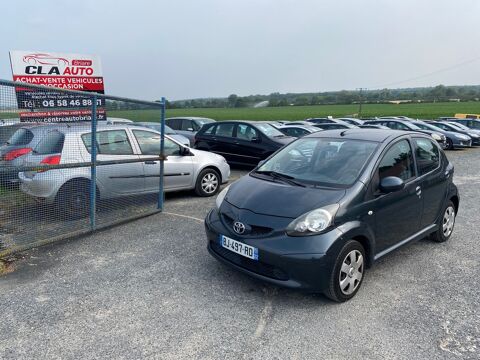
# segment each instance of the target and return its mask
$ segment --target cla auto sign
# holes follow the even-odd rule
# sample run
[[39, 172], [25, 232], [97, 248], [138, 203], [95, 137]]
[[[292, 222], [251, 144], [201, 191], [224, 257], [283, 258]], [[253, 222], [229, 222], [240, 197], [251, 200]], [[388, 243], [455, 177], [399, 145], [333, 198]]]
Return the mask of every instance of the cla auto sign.
[[[10, 58], [13, 76], [13, 80], [36, 85], [41, 85], [54, 88], [59, 88], [89, 92], [104, 93], [104, 83], [102, 74], [100, 57], [93, 55], [49, 53], [29, 51], [10, 51]], [[68, 121], [89, 120], [87, 108], [91, 108], [92, 104], [91, 97], [54, 91], [49, 91], [17, 87], [16, 92], [19, 109], [29, 110], [31, 112], [20, 114], [21, 121], [49, 121], [47, 114], [53, 114], [50, 121]], [[98, 116], [99, 120], [105, 119], [105, 112], [100, 109]], [[104, 99], [97, 99], [97, 107], [104, 107]], [[38, 120], [35, 115], [35, 111], [39, 111]]]

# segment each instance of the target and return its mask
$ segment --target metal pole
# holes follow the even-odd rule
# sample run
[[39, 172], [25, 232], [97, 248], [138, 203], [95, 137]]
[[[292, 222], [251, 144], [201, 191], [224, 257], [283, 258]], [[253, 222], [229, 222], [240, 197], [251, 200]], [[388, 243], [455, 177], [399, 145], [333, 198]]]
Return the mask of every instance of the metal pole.
[[360, 100], [359, 98], [359, 103], [358, 118], [361, 118], [362, 113], [362, 109], [363, 95], [362, 97], [363, 90], [366, 90], [363, 88], [359, 88], [359, 94]]
[[162, 211], [164, 204], [164, 161], [165, 157], [164, 155], [165, 125], [165, 121], [166, 101], [165, 97], [162, 97], [161, 102], [161, 120], [160, 155], [160, 171], [159, 182], [158, 205], [158, 209]]
[[90, 225], [92, 230], [96, 230], [96, 173], [97, 151], [96, 145], [97, 115], [97, 96], [93, 95], [92, 113], [91, 130], [91, 170], [90, 193]]

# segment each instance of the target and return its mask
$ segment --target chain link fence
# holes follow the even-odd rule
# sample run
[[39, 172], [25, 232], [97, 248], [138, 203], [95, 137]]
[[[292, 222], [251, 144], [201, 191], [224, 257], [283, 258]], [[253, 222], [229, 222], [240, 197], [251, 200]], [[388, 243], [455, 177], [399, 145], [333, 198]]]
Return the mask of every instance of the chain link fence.
[[0, 80], [0, 258], [16, 252], [159, 212], [163, 206], [163, 171], [165, 100], [151, 102], [31, 85]]

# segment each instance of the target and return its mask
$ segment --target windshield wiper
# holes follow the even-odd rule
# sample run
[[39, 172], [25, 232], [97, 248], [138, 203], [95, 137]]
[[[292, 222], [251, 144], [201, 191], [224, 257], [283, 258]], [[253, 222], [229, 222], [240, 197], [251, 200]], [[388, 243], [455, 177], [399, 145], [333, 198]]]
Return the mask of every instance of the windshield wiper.
[[258, 171], [258, 170], [254, 172], [260, 174], [268, 175], [275, 179], [281, 180], [291, 185], [299, 186], [302, 187], [306, 187], [306, 185], [300, 182], [296, 181], [294, 177], [292, 176], [276, 172], [277, 171]]

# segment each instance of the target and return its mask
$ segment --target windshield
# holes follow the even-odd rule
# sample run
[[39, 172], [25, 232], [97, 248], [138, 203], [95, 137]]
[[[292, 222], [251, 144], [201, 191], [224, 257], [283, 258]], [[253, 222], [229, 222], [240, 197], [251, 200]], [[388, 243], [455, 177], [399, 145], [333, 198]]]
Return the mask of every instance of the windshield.
[[271, 125], [266, 123], [260, 123], [260, 122], [256, 124], [256, 127], [264, 134], [269, 137], [284, 137], [285, 135], [277, 129]]
[[426, 123], [422, 123], [418, 125], [418, 126], [425, 130], [429, 130], [438, 131], [440, 132], [445, 131], [444, 130], [436, 126]]
[[451, 123], [448, 124], [452, 126], [452, 127], [457, 128], [459, 129], [468, 131], [471, 130], [471, 129], [467, 127], [462, 124], [456, 123], [453, 124]]
[[269, 175], [272, 171], [276, 174], [284, 175], [295, 181], [308, 185], [314, 185], [332, 187], [347, 187], [352, 185], [360, 175], [365, 164], [372, 155], [377, 147], [377, 143], [368, 141], [345, 139], [311, 138], [303, 138], [292, 143], [285, 147], [273, 157], [256, 169], [253, 173]]
[[215, 122], [215, 120], [207, 118], [201, 118], [196, 120], [202, 125], [209, 123]]
[[421, 128], [418, 126], [412, 123], [409, 123], [410, 127], [410, 129], [416, 130], [420, 130]]

